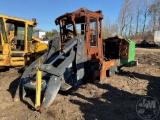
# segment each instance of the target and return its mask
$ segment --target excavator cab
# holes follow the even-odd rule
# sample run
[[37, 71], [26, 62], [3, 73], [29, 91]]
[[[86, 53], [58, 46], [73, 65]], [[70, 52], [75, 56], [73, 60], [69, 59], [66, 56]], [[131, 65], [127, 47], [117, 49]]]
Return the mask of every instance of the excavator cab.
[[[26, 45], [25, 41], [27, 41], [27, 43], [32, 40], [33, 26], [31, 25], [24, 24], [26, 23], [24, 22], [10, 19], [7, 19], [6, 22], [7, 32], [10, 43], [12, 45], [11, 48], [12, 51], [23, 51], [27, 48], [25, 47]], [[27, 27], [27, 31], [26, 33], [26, 29]], [[26, 46], [29, 47], [31, 46]]]
[[[37, 46], [40, 42], [40, 40], [36, 40], [38, 39], [32, 37], [33, 29], [37, 24], [35, 19], [34, 19], [31, 21], [13, 17], [10, 16], [0, 15], [0, 60], [0, 66], [3, 67], [23, 66], [25, 66], [28, 62], [29, 60], [37, 58], [33, 54], [37, 48], [36, 48]], [[47, 44], [46, 47], [42, 50], [47, 49]]]

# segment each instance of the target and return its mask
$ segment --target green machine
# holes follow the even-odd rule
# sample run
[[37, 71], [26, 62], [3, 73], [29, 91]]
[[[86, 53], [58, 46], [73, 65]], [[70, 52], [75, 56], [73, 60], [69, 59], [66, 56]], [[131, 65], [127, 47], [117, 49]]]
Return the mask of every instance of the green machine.
[[105, 44], [104, 46], [106, 51], [105, 52], [105, 59], [109, 60], [112, 59], [119, 59], [119, 63], [118, 66], [133, 66], [137, 65], [137, 61], [135, 59], [135, 43], [130, 39], [126, 39], [121, 36], [114, 36], [116, 37], [111, 37], [104, 40], [104, 44]]
[[121, 50], [120, 53], [120, 63], [118, 64], [125, 66], [133, 66], [137, 65], [137, 61], [135, 61], [135, 43], [130, 39], [121, 39], [122, 41], [121, 49], [119, 50]]

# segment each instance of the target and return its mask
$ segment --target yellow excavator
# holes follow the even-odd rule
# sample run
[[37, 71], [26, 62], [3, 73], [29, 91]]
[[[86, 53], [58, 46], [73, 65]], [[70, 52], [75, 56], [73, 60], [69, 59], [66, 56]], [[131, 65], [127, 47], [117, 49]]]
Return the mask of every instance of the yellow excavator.
[[18, 18], [4, 15], [0, 15], [0, 67], [8, 68], [11, 67], [22, 67], [28, 64], [29, 64], [43, 54], [47, 49], [47, 44], [41, 43], [41, 39], [33, 37], [32, 35], [33, 33], [33, 29], [37, 24], [36, 19], [28, 20]]

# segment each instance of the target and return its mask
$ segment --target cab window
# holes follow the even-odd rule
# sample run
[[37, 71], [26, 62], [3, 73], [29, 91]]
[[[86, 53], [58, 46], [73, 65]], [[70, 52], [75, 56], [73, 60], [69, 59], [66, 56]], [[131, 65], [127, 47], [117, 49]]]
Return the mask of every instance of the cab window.
[[28, 26], [28, 29], [27, 40], [30, 41], [32, 40], [33, 28], [33, 26]]
[[25, 42], [24, 43], [25, 39], [25, 24], [24, 22], [16, 21], [15, 21], [11, 19], [7, 19], [6, 21], [7, 27], [7, 31], [9, 35], [9, 40], [11, 41], [12, 47], [11, 49], [15, 51], [19, 51], [24, 50]]
[[97, 32], [97, 19], [95, 18], [90, 18], [90, 43], [91, 47], [97, 47], [97, 37], [98, 39]]
[[7, 40], [5, 32], [4, 25], [2, 18], [0, 18], [0, 32], [2, 36], [0, 36], [0, 45], [2, 45], [2, 41], [1, 38], [3, 38], [5, 43], [7, 43]]

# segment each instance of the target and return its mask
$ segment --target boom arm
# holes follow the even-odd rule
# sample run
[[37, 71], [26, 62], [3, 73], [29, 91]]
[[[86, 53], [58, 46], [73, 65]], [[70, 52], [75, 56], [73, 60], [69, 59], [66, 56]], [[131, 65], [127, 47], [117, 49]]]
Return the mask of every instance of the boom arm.
[[[54, 50], [54, 51], [49, 58], [47, 53], [55, 47], [50, 44], [48, 52], [42, 56], [43, 60], [41, 65], [39, 66], [39, 70], [42, 71], [42, 83], [39, 83], [41, 87], [42, 91], [46, 91], [42, 103], [41, 108], [45, 108], [49, 106], [52, 103], [56, 96], [59, 90], [61, 90], [66, 91], [75, 86], [77, 82], [83, 78], [84, 74], [84, 66], [83, 64], [84, 60], [84, 56], [83, 52], [84, 48], [84, 36], [80, 36], [82, 37], [77, 37], [67, 42], [64, 47], [63, 47], [61, 52], [59, 51]], [[18, 96], [23, 99], [25, 95], [25, 89], [33, 89], [35, 90], [37, 85], [35, 81], [36, 80], [36, 66], [38, 65], [39, 59], [32, 63], [27, 69], [24, 73], [21, 79], [20, 86], [21, 90], [18, 92], [23, 91], [21, 94], [17, 93]], [[37, 76], [38, 79], [40, 77], [38, 76]], [[51, 41], [54, 42], [54, 40]], [[39, 93], [38, 91], [37, 94]], [[38, 96], [40, 95], [35, 95]]]

